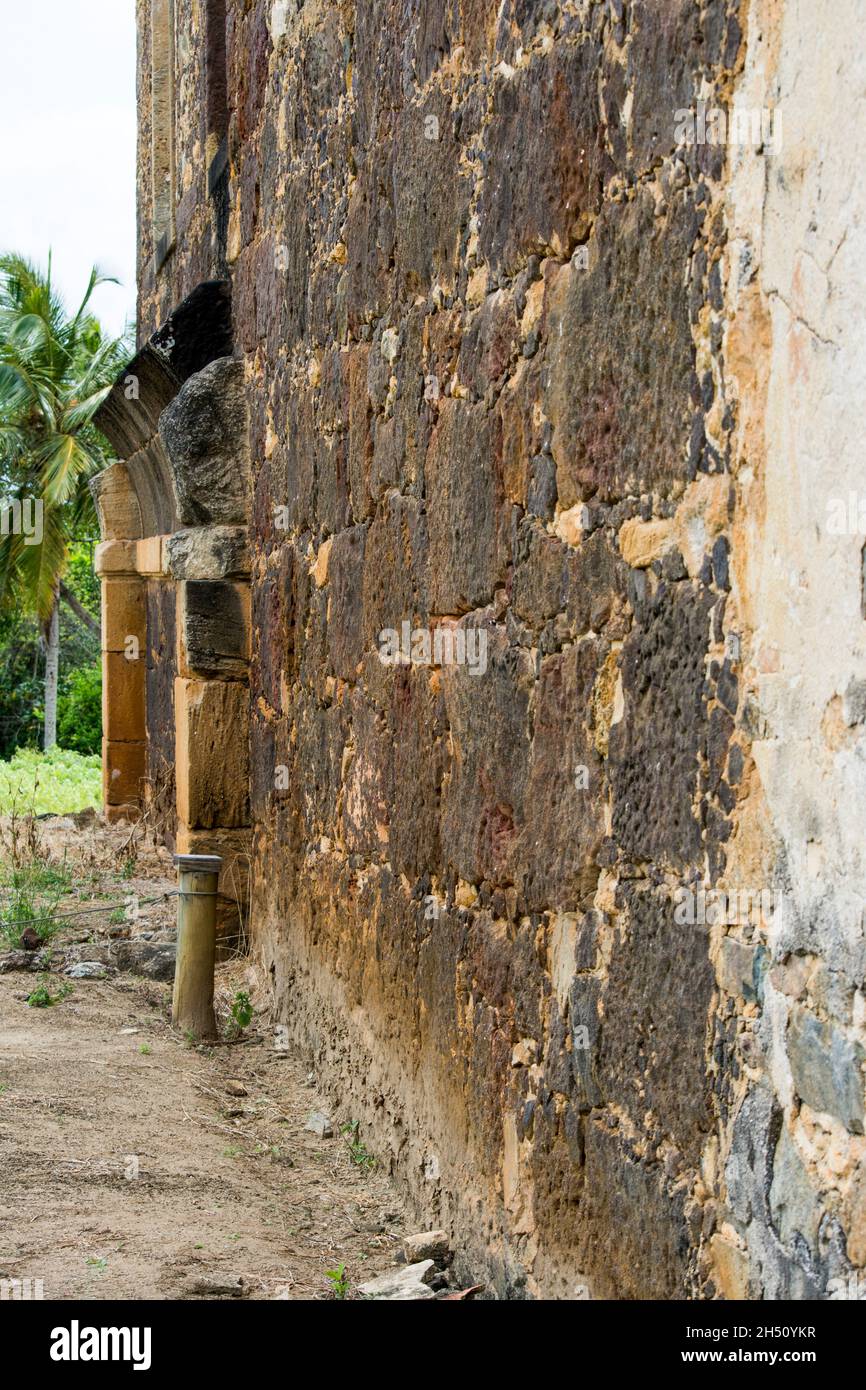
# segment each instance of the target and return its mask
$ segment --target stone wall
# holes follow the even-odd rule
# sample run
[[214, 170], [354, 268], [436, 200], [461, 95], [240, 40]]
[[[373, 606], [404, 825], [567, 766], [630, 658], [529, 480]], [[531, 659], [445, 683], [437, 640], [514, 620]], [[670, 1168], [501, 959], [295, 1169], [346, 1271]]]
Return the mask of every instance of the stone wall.
[[[227, 804], [251, 797], [253, 949], [272, 980], [275, 1016], [311, 1056], [344, 1116], [360, 1120], [368, 1147], [393, 1166], [427, 1220], [453, 1226], [465, 1265], [501, 1297], [831, 1297], [864, 1263], [862, 824], [864, 684], [862, 534], [831, 535], [829, 503], [858, 485], [854, 418], [864, 311], [856, 274], [860, 218], [843, 142], [826, 135], [840, 70], [857, 87], [854, 0], [805, 7], [794, 0], [364, 0], [226, 0], [227, 142], [218, 148], [217, 5], [174, 0], [176, 240], [160, 248], [152, 185], [151, 4], [140, 0], [140, 341], [198, 284], [228, 269], [249, 431], [251, 576], [250, 706], [231, 713], [249, 736], [250, 780], [225, 779]], [[212, 430], [205, 452], [229, 491], [234, 458]], [[711, 113], [746, 111], [737, 139], [721, 141]], [[188, 484], [190, 508], [208, 508], [211, 468]], [[229, 581], [207, 610], [231, 612], [241, 600]]]

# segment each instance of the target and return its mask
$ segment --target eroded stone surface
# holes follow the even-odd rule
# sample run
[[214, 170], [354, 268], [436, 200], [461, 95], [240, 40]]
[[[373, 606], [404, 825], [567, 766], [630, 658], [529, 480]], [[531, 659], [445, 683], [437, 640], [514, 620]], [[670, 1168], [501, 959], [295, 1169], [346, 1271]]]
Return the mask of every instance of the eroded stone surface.
[[[273, 29], [265, 0], [228, 13], [229, 212], [185, 192], [185, 236], [156, 273], [146, 138], [140, 166], [141, 338], [198, 284], [231, 265], [237, 362], [214, 363], [189, 381], [161, 418], [184, 530], [166, 545], [173, 574], [229, 598], [243, 549], [221, 529], [197, 536], [191, 526], [250, 527], [252, 689], [178, 681], [178, 783], [191, 826], [239, 828], [253, 808], [253, 947], [272, 975], [276, 1011], [436, 1224], [498, 1296], [693, 1297], [816, 1297], [863, 1260], [863, 950], [862, 537], [828, 535], [825, 493], [857, 487], [858, 315], [862, 238], [842, 142], [826, 142], [823, 124], [843, 76], [853, 91], [861, 75], [854, 0], [805, 7], [725, 0], [591, 4], [305, 4]], [[709, 104], [771, 106], [783, 92], [807, 130], [783, 148], [678, 143], [676, 121], [700, 93]], [[175, 8], [188, 62], [175, 128], [180, 168], [199, 169], [202, 54], [190, 0]], [[700, 920], [676, 913], [683, 893], [741, 888], [779, 894], [765, 913]], [[156, 575], [148, 579], [149, 701], [168, 712], [170, 625]], [[434, 660], [422, 643], [440, 628], [485, 636], [484, 666]], [[160, 455], [136, 463], [146, 516], [159, 516]], [[187, 776], [183, 740], [200, 734], [220, 769]], [[383, 662], [382, 634], [406, 624], [420, 647]], [[127, 786], [142, 758], [111, 748]], [[224, 648], [198, 624], [199, 647]]]

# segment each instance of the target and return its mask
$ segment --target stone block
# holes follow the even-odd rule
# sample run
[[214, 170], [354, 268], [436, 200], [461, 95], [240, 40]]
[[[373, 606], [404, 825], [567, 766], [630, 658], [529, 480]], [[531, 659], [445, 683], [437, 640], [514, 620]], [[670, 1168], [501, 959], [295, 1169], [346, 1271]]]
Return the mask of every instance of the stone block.
[[662, 586], [644, 610], [624, 645], [620, 661], [624, 707], [623, 717], [611, 726], [609, 744], [609, 774], [614, 790], [613, 832], [622, 852], [636, 859], [654, 860], [675, 866], [692, 863], [701, 852], [701, 827], [693, 811], [704, 720], [704, 661], [709, 638], [708, 619], [711, 598], [687, 585]]
[[600, 204], [602, 179], [608, 161], [598, 131], [597, 87], [600, 58], [598, 46], [588, 39], [579, 45], [557, 46], [548, 57], [537, 54], [514, 74], [500, 76], [493, 82], [491, 118], [486, 127], [484, 162], [490, 171], [483, 184], [481, 204], [482, 247], [485, 258], [511, 272], [530, 254], [550, 245], [570, 253], [571, 245]]
[[177, 813], [180, 821], [191, 830], [219, 827], [236, 828], [249, 824], [249, 689], [239, 682], [201, 681], [179, 678], [175, 682], [176, 758]]
[[655, 560], [661, 558], [674, 547], [673, 521], [669, 519], [646, 522], [634, 518], [625, 522], [619, 533], [620, 551], [625, 562], [633, 568], [645, 568]]
[[146, 771], [146, 746], [144, 742], [111, 742], [104, 738], [102, 748], [103, 774], [106, 808], [137, 807], [142, 804]]
[[628, 927], [620, 929], [612, 946], [609, 976], [603, 996], [598, 1078], [606, 1100], [624, 1108], [639, 1125], [649, 1108], [687, 1161], [696, 1165], [711, 1127], [710, 1084], [705, 1072], [704, 1055], [708, 1018], [715, 980], [710, 962], [708, 932], [700, 926], [678, 926], [674, 920], [672, 903], [665, 893], [628, 888], [622, 895], [628, 908]]
[[614, 500], [628, 492], [668, 492], [688, 471], [682, 440], [688, 436], [692, 410], [688, 389], [694, 353], [689, 322], [687, 291], [680, 268], [688, 260], [693, 228], [691, 210], [679, 199], [658, 218], [651, 194], [638, 193], [634, 201], [605, 208], [597, 219], [589, 268], [580, 270], [573, 262], [548, 278], [545, 409], [553, 426], [552, 451], [557, 467], [558, 502], [565, 510], [595, 494], [600, 501]]
[[749, 1261], [747, 1252], [722, 1235], [717, 1233], [710, 1240], [710, 1251], [714, 1280], [721, 1295], [725, 1300], [736, 1301], [748, 1300], [749, 1294]]
[[756, 947], [738, 941], [731, 937], [726, 936], [721, 942], [716, 967], [717, 978], [721, 988], [736, 998], [741, 997], [750, 1002], [757, 998], [756, 975], [760, 971], [761, 960]]
[[328, 587], [328, 647], [334, 673], [346, 679], [354, 679], [363, 651], [363, 576], [366, 537], [366, 526], [357, 526], [343, 532], [335, 538], [330, 550], [327, 569]]
[[152, 535], [136, 542], [136, 569], [140, 575], [151, 577], [162, 577], [168, 573], [165, 546], [167, 537], [160, 535]]
[[103, 736], [113, 743], [122, 742], [134, 743], [143, 740], [145, 733], [145, 678], [146, 668], [145, 655], [142, 649], [138, 659], [129, 661], [121, 651], [105, 651], [102, 656], [103, 676], [102, 704], [103, 718]]
[[247, 675], [250, 651], [250, 590], [248, 584], [225, 581], [190, 580], [178, 585], [178, 603], [181, 637], [181, 674], [227, 678], [243, 678]]
[[451, 1249], [450, 1237], [446, 1231], [439, 1229], [411, 1235], [405, 1238], [403, 1246], [404, 1257], [408, 1265], [430, 1259], [438, 1263], [443, 1262], [449, 1256]]
[[645, 1163], [622, 1136], [594, 1118], [586, 1124], [586, 1182], [581, 1200], [578, 1257], [595, 1271], [593, 1287], [597, 1297], [608, 1299], [645, 1299], [672, 1300], [687, 1298], [690, 1241], [684, 1213], [684, 1192], [668, 1192], [662, 1165]]
[[97, 512], [103, 544], [113, 541], [138, 538], [143, 534], [141, 510], [126, 464], [118, 461], [96, 475], [92, 480], [90, 486]]
[[94, 557], [94, 568], [97, 575], [104, 576], [133, 575], [137, 573], [136, 560], [136, 542], [132, 540], [114, 540], [108, 539], [96, 546]]
[[803, 1241], [813, 1255], [817, 1255], [818, 1230], [822, 1214], [822, 1208], [816, 1187], [811, 1180], [788, 1127], [783, 1126], [774, 1155], [773, 1176], [769, 1197], [772, 1220], [781, 1241], [786, 1248], [792, 1249], [798, 1240]]
[[427, 512], [429, 540], [427, 584], [431, 611], [438, 614], [459, 615], [491, 602], [510, 557], [509, 529], [511, 508], [505, 500], [501, 472], [501, 443], [483, 407], [475, 407], [462, 400], [444, 401], [426, 458]]
[[787, 1049], [796, 1090], [803, 1101], [813, 1110], [835, 1116], [851, 1133], [864, 1134], [864, 1078], [862, 1068], [866, 1053], [861, 1045], [847, 1038], [843, 1032], [832, 1024], [822, 1022], [806, 1008], [794, 1004], [789, 1020], [787, 1035]]
[[530, 910], [567, 909], [594, 890], [599, 873], [595, 860], [604, 832], [605, 783], [602, 762], [594, 744], [591, 727], [596, 677], [606, 653], [602, 644], [589, 640], [545, 659], [535, 688], [533, 734], [525, 802], [525, 821], [519, 841], [518, 876]]
[[143, 660], [146, 646], [146, 596], [145, 585], [139, 579], [123, 578], [105, 578], [101, 584], [102, 648], [104, 652], [125, 653], [133, 649], [128, 639], [134, 638], [138, 645], [138, 650]]
[[239, 578], [249, 574], [251, 563], [249, 544], [249, 533], [246, 527], [216, 526], [196, 527], [179, 531], [166, 538], [167, 566], [174, 579], [191, 581]]

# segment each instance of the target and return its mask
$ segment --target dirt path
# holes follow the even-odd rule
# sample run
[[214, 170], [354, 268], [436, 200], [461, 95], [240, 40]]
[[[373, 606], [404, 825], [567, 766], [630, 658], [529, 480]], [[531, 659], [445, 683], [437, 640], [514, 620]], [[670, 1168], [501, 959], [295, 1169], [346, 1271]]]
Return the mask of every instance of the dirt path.
[[[72, 992], [48, 1008], [27, 1006], [26, 997], [38, 982], [35, 974], [0, 974], [0, 1279], [42, 1279], [45, 1299], [332, 1298], [327, 1272], [344, 1262], [353, 1285], [393, 1267], [405, 1226], [401, 1203], [389, 1179], [339, 1132], [326, 1139], [304, 1130], [309, 1114], [320, 1107], [314, 1081], [296, 1057], [275, 1051], [263, 1017], [249, 1026], [250, 1041], [202, 1049], [186, 1045], [168, 1026], [171, 986], [123, 973], [104, 979], [75, 979]], [[218, 987], [224, 998], [240, 987], [252, 991], [247, 964], [238, 961], [218, 968]], [[53, 941], [56, 965], [76, 933], [71, 929]], [[46, 979], [55, 995], [65, 978], [54, 970]], [[99, 928], [87, 933], [91, 942], [100, 943]]]

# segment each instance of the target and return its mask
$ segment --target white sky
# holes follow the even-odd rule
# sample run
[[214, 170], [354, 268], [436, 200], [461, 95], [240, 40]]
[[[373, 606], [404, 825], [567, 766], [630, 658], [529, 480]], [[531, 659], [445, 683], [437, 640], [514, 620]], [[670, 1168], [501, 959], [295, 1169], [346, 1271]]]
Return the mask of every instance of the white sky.
[[136, 145], [135, 0], [0, 0], [0, 251], [20, 252], [44, 267], [51, 248], [55, 283], [70, 309], [80, 304], [92, 264], [121, 280], [121, 286], [103, 286], [93, 295], [92, 306], [108, 331], [117, 334], [135, 317], [135, 177]]

